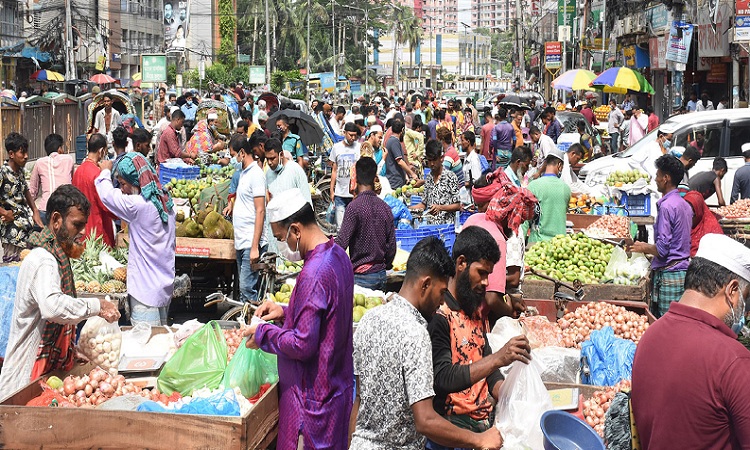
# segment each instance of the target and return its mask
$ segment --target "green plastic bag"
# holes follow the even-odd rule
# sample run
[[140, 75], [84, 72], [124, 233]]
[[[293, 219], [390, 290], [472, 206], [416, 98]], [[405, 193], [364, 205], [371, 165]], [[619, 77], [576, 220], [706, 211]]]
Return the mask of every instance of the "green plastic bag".
[[263, 369], [263, 384], [273, 384], [277, 382], [279, 378], [278, 374], [277, 359], [277, 355], [261, 351], [261, 365]]
[[186, 340], [184, 344], [164, 366], [157, 380], [157, 386], [160, 392], [170, 396], [175, 390], [183, 396], [190, 396], [194, 390], [203, 388], [216, 389], [220, 384], [227, 366], [228, 349], [222, 330], [214, 320], [202, 327]]
[[258, 393], [263, 382], [263, 378], [262, 351], [257, 349], [250, 349], [246, 347], [246, 337], [240, 344], [236, 352], [229, 363], [224, 375], [221, 385], [224, 389], [232, 389], [238, 386], [244, 397], [249, 398], [254, 396]]

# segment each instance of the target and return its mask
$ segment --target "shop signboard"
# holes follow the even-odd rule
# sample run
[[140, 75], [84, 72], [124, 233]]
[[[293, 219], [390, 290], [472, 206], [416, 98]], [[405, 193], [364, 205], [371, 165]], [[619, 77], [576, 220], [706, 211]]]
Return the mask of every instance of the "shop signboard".
[[142, 83], [159, 83], [167, 81], [167, 57], [163, 54], [144, 54], [141, 59], [142, 77]]
[[664, 70], [667, 68], [666, 61], [666, 55], [667, 45], [669, 38], [668, 36], [661, 36], [659, 37], [654, 37], [649, 39], [649, 49], [650, 65], [652, 70]]
[[666, 30], [669, 26], [669, 12], [664, 4], [659, 4], [659, 5], [647, 8], [646, 11], [646, 20], [650, 23], [652, 30], [656, 32]]
[[[707, 6], [701, 7], [699, 2], [695, 31], [697, 41], [698, 57], [720, 57], [729, 55], [729, 30], [734, 24], [732, 17], [734, 14], [733, 7], [734, 5], [722, 2], [718, 4], [715, 10], [715, 16], [712, 17]], [[712, 21], [715, 21], [715, 30]], [[704, 4], [708, 4], [707, 0]]]
[[266, 80], [266, 66], [249, 66], [249, 84], [264, 84]]
[[550, 70], [558, 69], [562, 67], [562, 47], [561, 42], [557, 41], [551, 42], [545, 42], [545, 69]]
[[739, 17], [742, 16], [750, 16], [750, 0], [735, 0], [735, 15]]
[[576, 13], [576, 0], [558, 0], [558, 26], [569, 25], [567, 26], [573, 25], [575, 19]]
[[668, 43], [666, 53], [666, 60], [682, 64], [687, 64], [690, 48], [693, 32], [693, 25], [689, 23], [681, 21], [673, 21], [670, 30]]
[[718, 64], [713, 64], [709, 72], [706, 77], [706, 82], [716, 84], [727, 84], [728, 75], [727, 64], [725, 63], [720, 63]]
[[744, 42], [750, 41], [750, 16], [737, 16], [735, 19], [735, 41]]

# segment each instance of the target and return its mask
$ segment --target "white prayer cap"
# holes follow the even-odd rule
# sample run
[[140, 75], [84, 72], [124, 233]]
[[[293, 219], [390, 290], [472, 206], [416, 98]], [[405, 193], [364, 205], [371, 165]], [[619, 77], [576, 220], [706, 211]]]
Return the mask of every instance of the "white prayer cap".
[[282, 192], [272, 197], [266, 208], [267, 210], [269, 223], [273, 223], [280, 222], [288, 218], [302, 209], [307, 203], [303, 196], [299, 188], [294, 188]]
[[743, 152], [750, 150], [750, 142], [748, 143], [742, 144], [741, 149], [742, 153]]
[[218, 120], [218, 114], [214, 113], [209, 113], [207, 116], [207, 120]]
[[180, 107], [178, 106], [171, 106], [169, 111], [171, 115], [173, 112], [180, 110]]
[[717, 234], [706, 234], [700, 241], [696, 257], [701, 257], [723, 267], [747, 281], [750, 282], [750, 250], [742, 244], [725, 235]]
[[667, 122], [659, 126], [659, 132], [660, 132], [664, 134], [672, 134], [677, 131], [676, 126], [672, 123]]
[[266, 106], [266, 101], [264, 100], [260, 100], [257, 102], [257, 106], [260, 108], [265, 108]]
[[554, 156], [561, 160], [562, 161], [564, 161], [564, 154], [561, 150], [555, 149], [549, 151], [548, 156]]
[[371, 132], [383, 132], [383, 128], [379, 125], [375, 124], [377, 125], [372, 125], [369, 130]]
[[356, 122], [356, 121], [360, 120], [364, 121], [364, 116], [361, 114], [354, 114], [352, 117], [352, 122]]

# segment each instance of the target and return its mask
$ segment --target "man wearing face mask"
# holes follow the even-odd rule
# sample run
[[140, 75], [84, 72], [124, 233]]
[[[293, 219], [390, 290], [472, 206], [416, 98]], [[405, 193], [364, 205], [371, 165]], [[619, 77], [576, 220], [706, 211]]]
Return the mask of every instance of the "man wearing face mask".
[[750, 440], [750, 391], [746, 388], [750, 380], [750, 352], [736, 339], [744, 321], [745, 301], [750, 293], [750, 251], [743, 245], [724, 235], [708, 234], [702, 238], [696, 256], [690, 263], [685, 279], [685, 290], [678, 302], [673, 302], [664, 316], [647, 329], [637, 346], [632, 370], [632, 410], [643, 450], [672, 448], [729, 449], [745, 448]]
[[348, 449], [347, 423], [352, 406], [353, 392], [352, 338], [353, 270], [347, 253], [319, 229], [312, 206], [306, 202], [298, 189], [290, 189], [275, 196], [268, 204], [268, 218], [281, 255], [292, 261], [306, 260], [304, 266], [298, 276], [288, 307], [283, 307], [273, 302], [266, 302], [259, 307], [255, 315], [266, 321], [274, 320], [282, 326], [265, 323], [251, 325], [245, 329], [248, 348], [258, 348], [277, 355], [279, 372], [279, 415], [285, 419], [280, 422], [277, 448], [286, 450], [300, 448]]
[[[455, 276], [451, 277], [444, 295], [444, 302], [428, 325], [432, 346], [432, 355], [436, 396], [432, 399], [436, 412], [458, 427], [480, 433], [491, 428], [493, 424], [490, 420], [503, 378], [499, 369], [517, 361], [528, 363], [531, 349], [525, 335], [513, 337], [504, 347], [493, 353], [486, 335], [489, 326], [487, 320], [485, 296], [489, 278], [501, 256], [498, 246], [490, 233], [481, 227], [470, 226], [463, 229], [456, 239], [453, 249], [453, 258], [456, 268]], [[428, 440], [426, 448], [430, 450], [444, 450], [451, 449]]]
[[47, 204], [48, 224], [42, 231], [31, 236], [30, 243], [33, 249], [24, 260], [19, 270], [14, 308], [5, 360], [0, 380], [0, 400], [3, 400], [38, 377], [53, 370], [70, 371], [74, 365], [76, 324], [90, 317], [99, 316], [110, 322], [116, 322], [120, 315], [116, 305], [106, 300], [91, 298], [77, 298], [70, 258], [79, 258], [85, 248], [82, 243], [90, 207], [88, 199], [73, 185], [61, 185], [51, 195]]
[[312, 204], [310, 190], [305, 172], [294, 160], [286, 160], [281, 157], [282, 148], [281, 141], [275, 138], [271, 138], [266, 142], [264, 147], [265, 159], [268, 165], [269, 170], [266, 171], [266, 178], [267, 188], [271, 198], [279, 194], [284, 191], [295, 188], [299, 189], [306, 202]]
[[673, 133], [676, 131], [673, 125], [669, 123], [665, 123], [660, 126], [657, 132], [657, 139], [647, 144], [648, 149], [641, 152], [637, 152], [633, 154], [632, 159], [637, 169], [642, 170], [649, 174], [653, 181], [656, 176], [656, 168], [655, 163], [658, 158], [668, 153], [671, 148], [672, 144]]
[[346, 208], [352, 200], [353, 196], [350, 192], [350, 182], [351, 172], [360, 155], [360, 145], [357, 141], [359, 134], [359, 130], [354, 123], [348, 122], [344, 128], [344, 140], [339, 142], [334, 145], [329, 158], [329, 163], [332, 169], [331, 177], [330, 198], [334, 201], [337, 226], [339, 229], [342, 224]]

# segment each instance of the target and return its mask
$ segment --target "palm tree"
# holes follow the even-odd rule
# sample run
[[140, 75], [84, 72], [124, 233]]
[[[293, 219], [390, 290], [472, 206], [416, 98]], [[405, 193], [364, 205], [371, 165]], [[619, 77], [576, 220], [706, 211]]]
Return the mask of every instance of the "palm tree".
[[396, 13], [394, 17], [394, 21], [392, 25], [393, 39], [393, 76], [394, 84], [398, 79], [398, 66], [397, 49], [398, 45], [407, 43], [406, 36], [406, 24], [412, 22], [414, 17], [412, 8], [403, 6], [399, 9], [396, 9]]
[[407, 21], [404, 25], [404, 42], [409, 44], [410, 64], [410, 68], [413, 67], [413, 60], [414, 48], [420, 45], [423, 35], [423, 30], [421, 20], [412, 14], [406, 19]]

